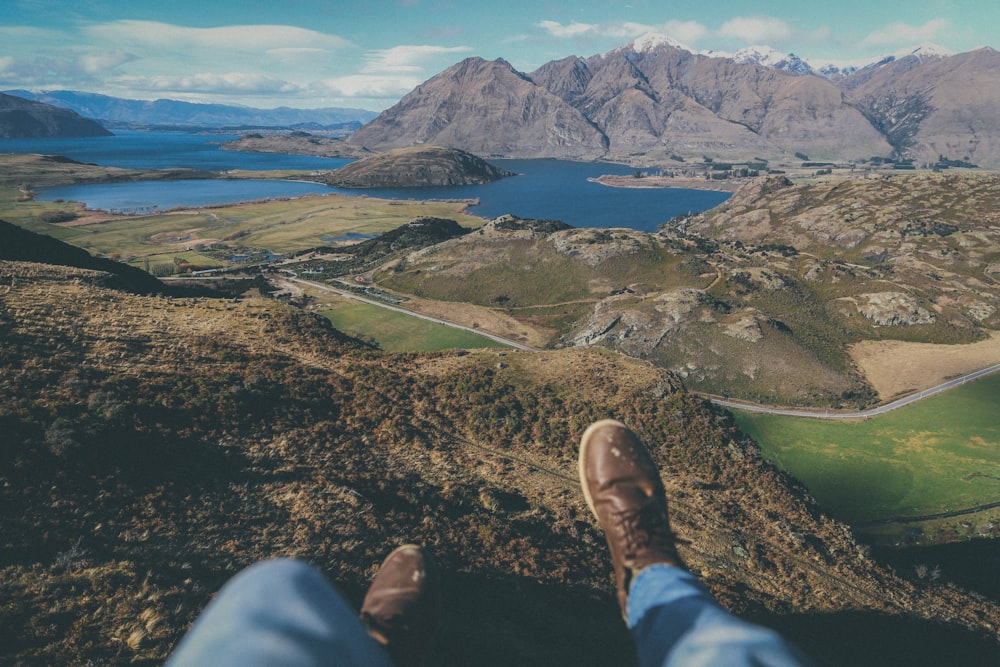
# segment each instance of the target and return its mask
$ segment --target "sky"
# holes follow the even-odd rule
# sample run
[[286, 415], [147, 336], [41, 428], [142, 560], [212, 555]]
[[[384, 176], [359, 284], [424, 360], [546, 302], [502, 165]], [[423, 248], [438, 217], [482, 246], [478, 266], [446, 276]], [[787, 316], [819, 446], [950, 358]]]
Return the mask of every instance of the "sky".
[[391, 106], [414, 87], [466, 57], [502, 58], [525, 74], [548, 62], [572, 55], [585, 57], [610, 51], [650, 32], [668, 35], [693, 50], [732, 53], [751, 45], [766, 45], [817, 64], [866, 64], [880, 57], [930, 42], [957, 54], [985, 46], [1000, 48], [1000, 3], [995, 0], [907, 0], [901, 3], [867, 0], [839, 0], [835, 2], [726, 0], [501, 0], [199, 0], [4, 0], [0, 16], [0, 89], [78, 90], [134, 99], [165, 98], [269, 108], [287, 106], [300, 108], [343, 107], [381, 111]]

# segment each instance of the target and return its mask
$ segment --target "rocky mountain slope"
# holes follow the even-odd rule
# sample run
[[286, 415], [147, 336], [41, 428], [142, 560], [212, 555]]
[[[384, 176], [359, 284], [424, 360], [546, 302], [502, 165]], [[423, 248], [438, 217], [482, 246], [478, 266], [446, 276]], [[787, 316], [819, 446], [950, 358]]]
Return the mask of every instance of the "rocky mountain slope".
[[385, 187], [391, 188], [449, 186], [489, 183], [515, 174], [494, 166], [482, 159], [465, 151], [434, 146], [416, 146], [392, 150], [366, 157], [325, 174], [321, 181], [336, 187], [374, 188]]
[[996, 167], [1000, 150], [1000, 118], [996, 112], [1000, 53], [990, 48], [982, 49], [949, 57], [921, 59], [913, 55], [870, 66], [845, 79], [841, 85], [892, 144], [899, 154], [920, 162], [934, 162], [939, 156]]
[[555, 60], [528, 74], [518, 73], [504, 61], [465, 60], [424, 83], [349, 138], [354, 143], [376, 150], [429, 142], [482, 154], [521, 157], [607, 158], [645, 162], [710, 157], [731, 160], [801, 160], [796, 154], [816, 160], [850, 161], [880, 156], [934, 163], [940, 156], [991, 166], [1000, 166], [1000, 136], [992, 109], [998, 104], [997, 51], [987, 49], [951, 57], [898, 57], [833, 80], [802, 67], [774, 68], [749, 57], [727, 58], [692, 53], [669, 39], [646, 38], [604, 54]]
[[142, 296], [108, 286], [104, 273], [3, 260], [0, 264], [0, 385], [2, 540], [0, 544], [2, 661], [12, 663], [160, 664], [200, 609], [227, 578], [259, 558], [291, 554], [318, 564], [357, 605], [378, 562], [398, 543], [415, 540], [433, 549], [444, 572], [444, 620], [430, 660], [441, 665], [629, 664], [633, 654], [613, 596], [607, 551], [578, 490], [575, 475], [576, 438], [590, 420], [612, 414], [635, 426], [649, 443], [664, 475], [682, 555], [726, 606], [788, 632], [823, 664], [992, 664], [997, 649], [1000, 606], [942, 583], [916, 585], [879, 566], [844, 526], [824, 516], [801, 487], [766, 463], [728, 419], [681, 390], [674, 376], [640, 361], [596, 348], [539, 353], [491, 352], [393, 356], [373, 352], [333, 331], [326, 322], [274, 301], [251, 296], [239, 300]]
[[378, 151], [421, 144], [431, 144], [460, 149], [485, 157], [502, 156], [597, 157], [604, 155], [608, 148], [606, 136], [579, 111], [502, 60], [488, 62], [480, 58], [470, 58], [455, 65], [419, 86], [394, 106], [347, 138], [350, 143]]
[[95, 121], [85, 118], [74, 112], [46, 104], [28, 100], [16, 96], [0, 93], [0, 138], [61, 137], [105, 136], [112, 134]]

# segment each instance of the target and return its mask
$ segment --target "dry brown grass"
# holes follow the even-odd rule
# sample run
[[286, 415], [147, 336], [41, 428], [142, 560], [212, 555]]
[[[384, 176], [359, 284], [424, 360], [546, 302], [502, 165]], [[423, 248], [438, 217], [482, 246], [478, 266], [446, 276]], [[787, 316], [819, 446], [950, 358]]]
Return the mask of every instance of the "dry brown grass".
[[555, 330], [539, 327], [535, 327], [518, 320], [497, 310], [466, 303], [439, 301], [415, 297], [411, 297], [405, 304], [406, 308], [415, 312], [469, 327], [480, 329], [534, 347], [543, 347], [551, 341], [556, 334]]
[[976, 343], [961, 345], [946, 345], [885, 340], [860, 342], [850, 348], [851, 357], [877, 392], [881, 401], [887, 401], [903, 395], [932, 387], [958, 376], [975, 371], [1000, 362], [1000, 332], [992, 332], [989, 339]]
[[202, 604], [237, 569], [266, 556], [297, 555], [318, 564], [356, 601], [387, 549], [405, 539], [432, 546], [447, 575], [446, 616], [435, 664], [627, 664], [628, 636], [612, 599], [606, 548], [578, 491], [574, 465], [579, 434], [592, 419], [613, 415], [636, 427], [652, 446], [666, 480], [683, 556], [717, 596], [737, 610], [783, 614], [880, 614], [908, 624], [925, 618], [996, 638], [1000, 608], [946, 587], [920, 590], [866, 558], [846, 527], [825, 517], [805, 493], [763, 461], [726, 418], [672, 384], [668, 373], [637, 360], [603, 350], [384, 356], [341, 341], [323, 322], [276, 303], [259, 300], [140, 297], [109, 288], [97, 272], [0, 262], [0, 419], [5, 429], [0, 449], [15, 470], [0, 469], [0, 502], [5, 540], [0, 551], [0, 629], [13, 628], [0, 662], [42, 664], [160, 664]]

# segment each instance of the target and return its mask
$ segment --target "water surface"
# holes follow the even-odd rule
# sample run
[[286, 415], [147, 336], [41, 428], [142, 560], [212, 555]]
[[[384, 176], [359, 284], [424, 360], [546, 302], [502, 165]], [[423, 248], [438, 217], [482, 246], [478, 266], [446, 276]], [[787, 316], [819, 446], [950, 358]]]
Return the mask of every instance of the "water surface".
[[[542, 159], [538, 160], [489, 160], [496, 165], [519, 174], [487, 185], [426, 188], [378, 189], [345, 189], [283, 181], [251, 181], [225, 180], [124, 183], [105, 185], [68, 186], [42, 189], [39, 196], [48, 200], [58, 198], [85, 202], [89, 207], [107, 210], [145, 212], [183, 206], [201, 206], [265, 198], [327, 192], [399, 199], [468, 199], [477, 201], [468, 212], [488, 219], [507, 214], [528, 218], [560, 220], [576, 227], [626, 227], [650, 232], [677, 215], [704, 211], [725, 201], [730, 193], [700, 190], [608, 187], [588, 180], [604, 174], [633, 174], [634, 167], [616, 164]], [[281, 169], [330, 170], [347, 164], [351, 160], [290, 155], [221, 151], [219, 145], [237, 135], [202, 135], [160, 132], [121, 132], [112, 137], [61, 139], [0, 140], [0, 152], [33, 152], [65, 155], [79, 161], [128, 168], [168, 168], [185, 167], [212, 171]]]

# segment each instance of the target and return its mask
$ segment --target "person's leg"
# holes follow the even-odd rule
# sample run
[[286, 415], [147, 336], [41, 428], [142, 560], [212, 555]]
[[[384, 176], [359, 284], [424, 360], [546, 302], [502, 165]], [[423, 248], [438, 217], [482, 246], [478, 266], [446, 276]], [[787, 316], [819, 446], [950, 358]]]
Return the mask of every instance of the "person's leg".
[[791, 666], [808, 664], [807, 660], [775, 633], [737, 619], [722, 608], [694, 576], [686, 570], [674, 546], [674, 538], [669, 527], [666, 496], [660, 475], [647, 449], [633, 432], [615, 420], [603, 420], [588, 427], [581, 440], [579, 470], [584, 497], [605, 533], [616, 576], [619, 605], [634, 638], [642, 667], [666, 666], [731, 665]]
[[255, 564], [238, 574], [223, 587], [178, 645], [166, 664], [173, 667], [280, 665], [289, 666], [349, 665], [391, 667], [390, 657], [367, 633], [358, 616], [319, 571], [299, 560], [277, 559]]
[[775, 632], [739, 619], [721, 607], [693, 574], [681, 568], [664, 564], [654, 564], [641, 569], [632, 580], [627, 603], [628, 624], [636, 645], [640, 666], [658, 666], [710, 667], [720, 665], [731, 667], [789, 667], [811, 664], [804, 656]]

